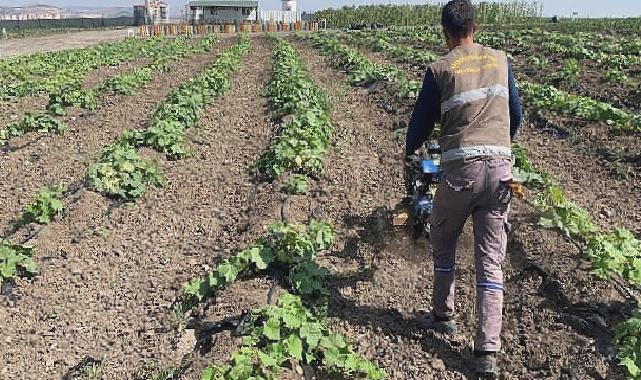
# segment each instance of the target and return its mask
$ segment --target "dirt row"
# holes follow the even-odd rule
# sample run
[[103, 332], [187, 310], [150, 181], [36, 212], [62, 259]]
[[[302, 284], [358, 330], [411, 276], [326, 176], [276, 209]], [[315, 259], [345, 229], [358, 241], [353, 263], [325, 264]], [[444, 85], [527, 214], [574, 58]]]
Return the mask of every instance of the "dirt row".
[[[0, 120], [0, 124], [4, 127], [10, 123], [19, 121], [25, 114], [29, 113], [36, 114], [44, 111], [49, 99], [48, 95], [38, 94], [24, 97], [1, 103]], [[135, 69], [144, 65], [149, 62], [149, 59], [141, 58], [134, 61], [129, 61], [123, 62], [115, 66], [103, 66], [89, 72], [83, 79], [83, 89], [91, 89], [95, 88], [99, 85], [107, 78], [131, 72]], [[77, 110], [72, 110], [73, 114], [70, 117], [76, 117], [81, 113]]]
[[174, 62], [169, 74], [157, 75], [132, 96], [116, 95], [103, 98], [102, 102], [95, 111], [74, 112], [75, 116], [70, 116], [66, 122], [70, 130], [64, 135], [48, 135], [30, 134], [11, 140], [11, 150], [0, 155], [0, 203], [2, 207], [0, 211], [0, 231], [6, 229], [42, 187], [62, 183], [68, 186], [83, 182], [88, 166], [98, 160], [102, 147], [114, 141], [126, 129], [136, 129], [144, 127], [152, 115], [155, 108], [164, 101], [168, 94], [182, 82], [202, 71], [206, 65], [212, 62], [217, 54], [230, 44], [231, 40], [222, 40], [212, 52], [196, 55], [189, 60]]

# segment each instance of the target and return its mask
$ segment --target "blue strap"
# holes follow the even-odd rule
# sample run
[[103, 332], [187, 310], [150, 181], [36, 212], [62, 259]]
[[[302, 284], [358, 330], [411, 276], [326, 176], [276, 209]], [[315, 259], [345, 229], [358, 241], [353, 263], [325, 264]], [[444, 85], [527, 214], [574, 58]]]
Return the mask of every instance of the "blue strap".
[[437, 272], [445, 272], [445, 273], [454, 271], [455, 269], [455, 267], [446, 268], [434, 267], [434, 270]]
[[503, 290], [503, 284], [489, 281], [485, 281], [483, 282], [479, 282], [477, 283], [477, 287], [490, 290]]

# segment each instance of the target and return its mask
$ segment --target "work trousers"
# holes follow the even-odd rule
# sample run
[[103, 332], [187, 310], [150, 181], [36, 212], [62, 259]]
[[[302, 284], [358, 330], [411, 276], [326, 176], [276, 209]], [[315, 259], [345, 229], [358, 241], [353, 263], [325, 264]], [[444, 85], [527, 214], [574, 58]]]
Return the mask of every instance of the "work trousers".
[[455, 259], [457, 242], [467, 219], [471, 214], [473, 219], [476, 280], [476, 312], [477, 324], [474, 346], [474, 350], [495, 352], [499, 351], [501, 346], [500, 336], [502, 325], [503, 291], [504, 287], [502, 265], [506, 254], [509, 225], [507, 221], [509, 206], [512, 194], [507, 184], [512, 178], [510, 158], [479, 157], [466, 159], [450, 167], [444, 166], [444, 177], [437, 189], [431, 221], [431, 237], [434, 261], [433, 310], [435, 316], [446, 318], [454, 316], [455, 275]]

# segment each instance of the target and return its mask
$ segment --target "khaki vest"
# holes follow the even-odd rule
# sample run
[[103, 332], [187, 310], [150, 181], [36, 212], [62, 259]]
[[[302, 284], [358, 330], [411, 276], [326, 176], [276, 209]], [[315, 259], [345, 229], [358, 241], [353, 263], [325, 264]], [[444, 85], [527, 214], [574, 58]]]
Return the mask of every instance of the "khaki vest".
[[504, 52], [491, 49], [478, 44], [455, 47], [446, 57], [431, 65], [438, 87], [441, 92], [441, 118], [442, 132], [439, 142], [444, 151], [460, 148], [473, 147], [504, 147], [509, 148], [511, 144], [510, 131], [508, 75], [508, 61]]

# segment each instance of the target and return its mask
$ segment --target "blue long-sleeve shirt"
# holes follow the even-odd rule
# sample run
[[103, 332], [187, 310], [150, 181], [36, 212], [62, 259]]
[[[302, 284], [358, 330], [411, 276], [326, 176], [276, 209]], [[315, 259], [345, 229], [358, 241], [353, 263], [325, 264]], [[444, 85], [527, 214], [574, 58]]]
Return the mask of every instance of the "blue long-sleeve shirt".
[[[441, 101], [440, 92], [437, 86], [435, 77], [431, 69], [428, 68], [414, 109], [412, 115], [406, 138], [406, 155], [412, 155], [429, 138], [434, 129], [435, 123], [441, 119]], [[514, 77], [511, 62], [508, 62], [509, 114], [510, 112], [510, 132], [511, 138], [514, 138], [522, 121], [522, 111], [520, 98]]]

